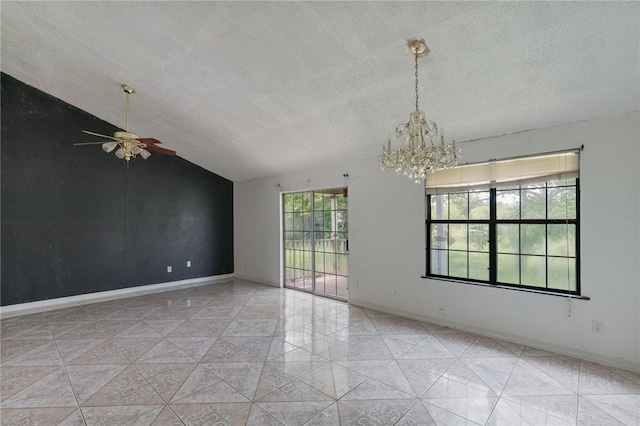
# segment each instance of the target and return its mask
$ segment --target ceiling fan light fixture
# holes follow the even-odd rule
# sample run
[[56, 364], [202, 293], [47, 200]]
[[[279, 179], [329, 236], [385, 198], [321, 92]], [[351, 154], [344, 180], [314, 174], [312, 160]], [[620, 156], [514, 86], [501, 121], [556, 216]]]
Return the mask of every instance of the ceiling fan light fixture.
[[110, 142], [106, 142], [102, 144], [102, 149], [107, 153], [111, 153], [118, 145], [118, 143], [114, 141]]
[[107, 142], [97, 142], [77, 143], [73, 145], [88, 145], [101, 144], [103, 151], [110, 153], [117, 148], [115, 154], [117, 158], [126, 160], [127, 162], [139, 155], [146, 159], [150, 158], [152, 151], [167, 155], [175, 155], [175, 151], [158, 147], [155, 145], [162, 143], [154, 138], [141, 138], [136, 134], [129, 131], [129, 95], [137, 92], [133, 88], [124, 84], [121, 86], [125, 93], [126, 103], [126, 126], [124, 130], [116, 131], [113, 136], [108, 136], [97, 133], [84, 130], [82, 132], [92, 135], [112, 139]]
[[130, 144], [130, 152], [134, 157], [142, 152], [142, 148], [136, 143], [134, 142]]

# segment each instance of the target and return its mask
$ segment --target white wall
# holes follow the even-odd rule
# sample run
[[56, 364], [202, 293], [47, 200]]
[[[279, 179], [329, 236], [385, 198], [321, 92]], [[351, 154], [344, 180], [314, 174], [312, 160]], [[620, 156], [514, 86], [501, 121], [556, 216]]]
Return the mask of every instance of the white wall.
[[[280, 285], [280, 190], [289, 191], [349, 186], [350, 274], [350, 303], [429, 321], [633, 370], [640, 371], [640, 174], [640, 117], [637, 112], [613, 117], [529, 131], [461, 144], [464, 162], [474, 162], [574, 148], [585, 145], [581, 157], [581, 293], [592, 300], [582, 300], [420, 278], [425, 272], [424, 190], [404, 177], [381, 171], [375, 159], [334, 167], [234, 183], [235, 275], [274, 285]], [[604, 334], [592, 333], [592, 320], [604, 321]], [[445, 316], [439, 314], [439, 305], [446, 305]]]

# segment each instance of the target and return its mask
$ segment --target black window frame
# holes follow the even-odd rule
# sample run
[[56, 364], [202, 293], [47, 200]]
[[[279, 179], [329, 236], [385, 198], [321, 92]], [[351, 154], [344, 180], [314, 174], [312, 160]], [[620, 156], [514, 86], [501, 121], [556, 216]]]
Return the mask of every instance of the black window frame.
[[[482, 190], [489, 191], [489, 219], [431, 219], [431, 200], [432, 194], [426, 194], [426, 202], [425, 206], [426, 212], [425, 228], [426, 240], [426, 273], [423, 278], [460, 282], [470, 284], [487, 285], [493, 287], [527, 291], [555, 295], [575, 297], [589, 299], [581, 295], [580, 258], [580, 179], [576, 176], [575, 181], [576, 203], [576, 214], [574, 219], [548, 219], [548, 190], [546, 190], [545, 213], [546, 219], [497, 219], [497, 192], [505, 189], [507, 185]], [[520, 225], [537, 224], [545, 224], [545, 236], [548, 237], [548, 225], [575, 225], [575, 262], [576, 274], [575, 291], [553, 288], [549, 288], [548, 260], [545, 260], [545, 287], [529, 285], [499, 282], [497, 278], [498, 238], [498, 233], [497, 229], [499, 224], [516, 224]], [[431, 224], [467, 224], [467, 226], [480, 224], [489, 226], [489, 280], [483, 280], [431, 273]], [[451, 191], [446, 194], [469, 193], [475, 191], [471, 190]], [[544, 258], [565, 257], [549, 255], [546, 248]], [[556, 181], [550, 178], [543, 184], [548, 188], [547, 183]], [[523, 185], [517, 185], [521, 192]], [[467, 263], [467, 277], [469, 274], [469, 267]], [[468, 245], [466, 253], [470, 252]], [[517, 256], [522, 257], [521, 251]], [[521, 267], [518, 274], [522, 274]], [[451, 251], [448, 247], [447, 251]]]

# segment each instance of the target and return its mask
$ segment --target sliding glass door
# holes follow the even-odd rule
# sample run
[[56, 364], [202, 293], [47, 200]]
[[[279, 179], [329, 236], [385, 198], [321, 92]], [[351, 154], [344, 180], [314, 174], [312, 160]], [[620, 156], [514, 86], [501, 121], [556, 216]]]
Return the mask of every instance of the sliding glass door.
[[347, 191], [345, 187], [333, 189], [283, 194], [283, 217], [284, 283], [286, 287], [293, 288], [345, 300], [348, 298], [348, 224]]

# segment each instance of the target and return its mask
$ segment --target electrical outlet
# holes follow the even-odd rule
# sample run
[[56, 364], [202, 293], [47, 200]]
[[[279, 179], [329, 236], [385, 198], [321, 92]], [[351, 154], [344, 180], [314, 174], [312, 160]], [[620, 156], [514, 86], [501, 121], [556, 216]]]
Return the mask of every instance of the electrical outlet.
[[440, 315], [446, 316], [445, 315], [445, 305], [439, 305], [439, 311]]
[[167, 266], [167, 272], [170, 273], [172, 272], [172, 266]]
[[186, 265], [187, 267], [191, 267], [191, 262], [192, 261], [188, 260]]
[[604, 333], [604, 325], [603, 321], [597, 320], [593, 320], [592, 323], [592, 331], [595, 333]]

